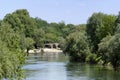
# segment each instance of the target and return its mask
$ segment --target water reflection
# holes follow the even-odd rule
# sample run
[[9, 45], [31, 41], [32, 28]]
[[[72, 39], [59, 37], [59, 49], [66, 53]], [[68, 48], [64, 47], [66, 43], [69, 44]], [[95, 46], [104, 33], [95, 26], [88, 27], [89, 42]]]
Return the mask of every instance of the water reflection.
[[26, 71], [27, 78], [25, 79], [30, 80], [67, 80], [67, 76], [65, 75], [67, 75], [66, 70], [66, 62], [65, 57], [62, 57], [65, 55], [59, 55], [59, 58], [58, 55], [51, 55], [47, 54], [49, 55], [46, 54], [46, 56], [44, 55], [33, 55], [28, 57], [27, 63], [24, 67], [24, 68]]
[[111, 70], [108, 70], [98, 65], [92, 65], [81, 63], [69, 63], [65, 66], [67, 66], [67, 71], [69, 75], [67, 76], [70, 76], [74, 78], [73, 80], [120, 80], [120, 73], [119, 72], [115, 72]]
[[26, 72], [26, 80], [120, 80], [120, 73], [118, 72], [116, 72], [104, 69], [97, 65], [90, 65], [82, 63], [72, 63], [68, 62], [68, 57], [67, 57], [63, 55], [60, 54], [56, 55], [48, 55], [44, 56], [40, 55], [33, 55], [28, 57], [27, 63], [24, 67], [24, 68]]

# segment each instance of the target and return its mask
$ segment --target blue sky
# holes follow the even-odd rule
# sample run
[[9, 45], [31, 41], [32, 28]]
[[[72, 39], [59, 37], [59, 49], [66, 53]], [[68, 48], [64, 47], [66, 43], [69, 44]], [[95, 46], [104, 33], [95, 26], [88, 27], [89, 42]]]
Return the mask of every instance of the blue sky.
[[59, 22], [63, 21], [68, 24], [69, 23], [75, 24], [79, 24], [86, 23], [88, 19], [88, 17], [89, 17], [95, 12], [102, 12], [108, 14], [113, 14], [117, 15], [120, 10], [120, 0], [1, 0], [0, 3], [0, 19], [3, 19], [6, 14], [8, 13], [12, 13], [14, 11], [18, 9], [27, 9], [32, 17], [38, 17], [49, 22]]

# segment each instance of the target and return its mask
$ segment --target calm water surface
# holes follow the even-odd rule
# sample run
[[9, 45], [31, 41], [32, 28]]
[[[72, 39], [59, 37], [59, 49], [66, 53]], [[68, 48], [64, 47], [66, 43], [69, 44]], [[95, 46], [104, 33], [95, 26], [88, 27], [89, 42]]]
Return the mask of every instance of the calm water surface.
[[31, 55], [28, 57], [27, 64], [23, 67], [25, 70], [26, 76], [26, 80], [120, 80], [120, 72], [116, 72], [99, 67], [101, 66], [95, 65], [91, 65], [79, 63], [70, 63], [67, 58], [68, 57], [61, 54], [57, 55], [58, 54], [54, 54], [52, 55], [43, 55], [45, 56], [37, 55]]

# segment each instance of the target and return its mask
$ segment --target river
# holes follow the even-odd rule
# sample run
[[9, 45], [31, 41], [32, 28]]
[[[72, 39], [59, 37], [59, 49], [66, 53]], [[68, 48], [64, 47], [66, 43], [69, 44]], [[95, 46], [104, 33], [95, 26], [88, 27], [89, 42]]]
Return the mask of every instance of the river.
[[24, 80], [120, 80], [120, 72], [114, 72], [114, 71], [103, 68], [102, 68], [98, 65], [91, 65], [83, 63], [72, 63], [68, 61], [68, 57], [63, 55], [64, 54], [52, 54], [52, 56], [50, 55], [46, 55], [42, 56], [38, 54], [39, 55], [32, 55], [28, 56], [26, 65], [23, 67], [25, 71], [26, 77], [26, 79]]

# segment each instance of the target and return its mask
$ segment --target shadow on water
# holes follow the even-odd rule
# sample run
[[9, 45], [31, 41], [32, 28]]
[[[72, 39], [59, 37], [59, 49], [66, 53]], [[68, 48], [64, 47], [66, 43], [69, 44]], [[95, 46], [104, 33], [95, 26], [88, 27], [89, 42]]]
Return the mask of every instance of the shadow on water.
[[25, 69], [26, 75], [26, 80], [120, 80], [120, 73], [118, 72], [116, 72], [102, 68], [98, 65], [92, 65], [81, 63], [72, 63], [68, 62], [68, 57], [63, 55], [64, 54], [47, 54], [43, 55], [37, 54], [38, 55], [33, 55], [29, 56], [27, 60], [27, 64], [23, 67]]

